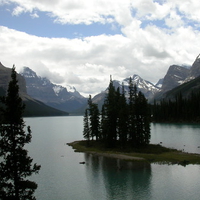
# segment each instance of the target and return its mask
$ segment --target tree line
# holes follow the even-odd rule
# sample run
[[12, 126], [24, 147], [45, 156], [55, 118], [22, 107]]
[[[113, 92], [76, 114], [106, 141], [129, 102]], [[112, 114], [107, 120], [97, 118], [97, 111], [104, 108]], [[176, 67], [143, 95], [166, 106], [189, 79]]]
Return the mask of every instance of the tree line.
[[98, 108], [98, 105], [92, 102], [91, 96], [89, 96], [88, 102], [88, 106], [85, 111], [84, 118], [84, 126], [83, 135], [89, 145], [90, 140], [94, 140], [102, 142], [107, 147], [111, 148], [115, 147], [126, 148], [127, 145], [131, 145], [133, 147], [140, 147], [149, 144], [150, 140], [150, 110], [146, 99], [142, 92], [138, 92], [136, 85], [134, 85], [131, 76], [129, 82], [129, 86], [128, 95], [126, 95], [123, 84], [121, 89], [119, 88], [115, 89], [113, 82], [111, 77], [110, 81], [107, 94], [105, 98], [104, 103], [100, 112]]
[[153, 120], [156, 122], [200, 122], [200, 92], [192, 92], [189, 96], [184, 98], [181, 93], [177, 94], [174, 100], [168, 99], [162, 99], [162, 100], [158, 102], [154, 101], [154, 106], [153, 104], [152, 110]]

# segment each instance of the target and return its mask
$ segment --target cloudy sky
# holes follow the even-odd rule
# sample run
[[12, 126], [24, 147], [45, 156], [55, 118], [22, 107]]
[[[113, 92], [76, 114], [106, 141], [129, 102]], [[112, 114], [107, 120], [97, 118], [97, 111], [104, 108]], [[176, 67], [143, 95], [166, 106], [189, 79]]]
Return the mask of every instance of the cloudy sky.
[[200, 52], [200, 2], [196, 0], [104, 0], [5, 0], [0, 0], [0, 60], [4, 66], [9, 67], [15, 64], [18, 72], [24, 66], [28, 66], [41, 76], [45, 76], [55, 83], [63, 85], [73, 85], [82, 94], [86, 96], [89, 94], [93, 95], [102, 91], [108, 86], [110, 74], [114, 79], [121, 80], [136, 74], [149, 81], [155, 83], [165, 75], [170, 65], [174, 64], [183, 65], [192, 65], [196, 57]]

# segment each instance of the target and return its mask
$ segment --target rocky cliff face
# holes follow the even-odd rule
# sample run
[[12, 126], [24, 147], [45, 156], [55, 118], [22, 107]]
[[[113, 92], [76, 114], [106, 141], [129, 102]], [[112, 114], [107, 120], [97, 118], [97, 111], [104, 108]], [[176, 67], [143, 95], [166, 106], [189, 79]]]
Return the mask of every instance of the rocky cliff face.
[[159, 79], [155, 86], [160, 89], [161, 89], [161, 86], [162, 88], [164, 78], [160, 78], [162, 79]]
[[161, 90], [163, 92], [169, 91], [170, 90], [180, 85], [196, 78], [200, 76], [200, 55], [198, 55], [191, 67], [192, 68], [187, 68], [182, 66], [174, 65], [170, 66], [168, 71], [164, 78], [163, 83]]
[[195, 60], [191, 68], [189, 73], [188, 80], [190, 80], [198, 77], [199, 75], [200, 77], [200, 53]]
[[[176, 65], [171, 65], [173, 66], [170, 66], [164, 78], [163, 77], [162, 85], [159, 92], [158, 92], [154, 95], [154, 99], [158, 100], [164, 98], [165, 98], [167, 92], [179, 86], [185, 82], [189, 75], [190, 69], [185, 67]], [[153, 103], [153, 101], [149, 102], [152, 103]]]
[[[200, 75], [200, 54], [195, 60], [191, 67], [186, 67], [174, 65], [170, 66], [168, 71], [163, 80], [163, 83], [160, 92], [157, 93], [154, 98], [157, 99], [161, 99], [166, 97], [167, 96], [171, 98], [175, 94], [174, 89], [176, 92], [176, 89], [187, 96], [187, 94], [190, 94], [190, 91], [194, 90], [194, 84], [196, 88], [198, 84], [196, 83], [195, 79], [197, 79]], [[181, 91], [181, 89], [179, 89], [179, 86], [183, 84], [185, 85], [187, 83], [187, 92]], [[191, 81], [191, 85], [190, 83]]]
[[188, 77], [189, 73], [190, 70], [187, 68], [185, 68], [181, 66], [175, 65], [171, 65], [173, 66], [170, 66], [163, 80], [163, 83], [161, 89], [162, 92], [165, 92], [174, 88], [182, 84], [183, 82], [184, 84], [185, 79]]

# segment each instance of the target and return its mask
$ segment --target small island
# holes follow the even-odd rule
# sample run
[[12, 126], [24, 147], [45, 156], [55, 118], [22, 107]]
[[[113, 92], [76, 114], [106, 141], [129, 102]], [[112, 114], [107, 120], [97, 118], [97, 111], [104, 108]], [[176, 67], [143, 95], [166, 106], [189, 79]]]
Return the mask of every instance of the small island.
[[140, 162], [156, 163], [163, 164], [179, 164], [185, 166], [188, 164], [200, 164], [200, 154], [196, 154], [183, 152], [178, 150], [164, 147], [159, 144], [150, 144], [144, 147], [135, 149], [133, 148], [119, 149], [121, 148], [105, 148], [100, 142], [96, 141], [90, 141], [89, 147], [86, 140], [81, 140], [83, 141], [75, 141], [67, 144], [70, 146], [74, 149], [75, 149], [75, 152], [83, 152], [93, 154], [99, 156], [103, 156], [112, 158], [121, 159], [129, 161]]
[[152, 119], [151, 110], [146, 98], [141, 91], [138, 91], [136, 85], [133, 84], [131, 76], [129, 80], [129, 89], [126, 93], [124, 87], [115, 89], [111, 76], [110, 78], [110, 82], [106, 96], [100, 112], [97, 104], [93, 103], [91, 96], [89, 96], [88, 102], [83, 121], [83, 136], [85, 140], [72, 142], [68, 144], [74, 148], [76, 152], [84, 152], [94, 154], [98, 156], [103, 156], [137, 162], [142, 162], [166, 164], [179, 164], [185, 166], [188, 164], [200, 164], [200, 154], [195, 154], [183, 152], [178, 150], [164, 147], [159, 144], [150, 144], [151, 132], [150, 124]]

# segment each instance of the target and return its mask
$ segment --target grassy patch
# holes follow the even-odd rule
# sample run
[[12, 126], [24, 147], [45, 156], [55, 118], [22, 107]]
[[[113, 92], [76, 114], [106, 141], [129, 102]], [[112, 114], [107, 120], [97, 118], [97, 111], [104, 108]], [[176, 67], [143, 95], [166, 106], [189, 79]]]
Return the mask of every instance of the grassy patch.
[[107, 154], [112, 154], [119, 155], [119, 159], [123, 155], [134, 157], [145, 158], [146, 162], [155, 163], [157, 163], [180, 164], [184, 166], [188, 164], [200, 164], [200, 155], [198, 154], [194, 154], [182, 152], [175, 149], [167, 148], [160, 145], [155, 145], [151, 144], [140, 148], [131, 148], [128, 144], [126, 148], [127, 149], [116, 148], [108, 149], [110, 148], [105, 148], [103, 143], [102, 142], [94, 141], [90, 141], [89, 145], [88, 146], [87, 141], [77, 141], [67, 144], [71, 146], [77, 152], [87, 152], [104, 155]]

